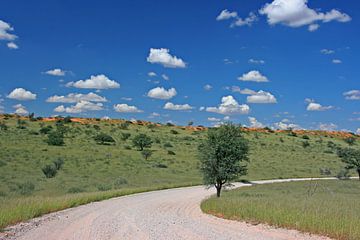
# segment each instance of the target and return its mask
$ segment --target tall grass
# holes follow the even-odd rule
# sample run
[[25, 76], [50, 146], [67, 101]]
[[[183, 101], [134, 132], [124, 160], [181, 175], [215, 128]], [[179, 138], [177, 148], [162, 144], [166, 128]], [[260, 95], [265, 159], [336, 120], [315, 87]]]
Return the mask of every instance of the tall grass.
[[213, 197], [201, 203], [201, 207], [204, 212], [229, 219], [238, 220], [242, 220], [254, 223], [265, 223], [279, 227], [291, 228], [327, 236], [338, 239], [343, 239], [356, 240], [360, 239], [360, 183], [358, 180], [344, 181], [331, 180], [327, 181], [298, 182], [269, 184], [242, 188], [234, 191], [225, 192], [220, 199]]
[[93, 202], [132, 194], [179, 187], [191, 186], [193, 183], [183, 183], [185, 184], [171, 185], [166, 185], [154, 187], [134, 188], [101, 192], [83, 193], [69, 194], [55, 197], [33, 196], [13, 198], [0, 198], [0, 230], [5, 228], [7, 226], [13, 224], [49, 213]]

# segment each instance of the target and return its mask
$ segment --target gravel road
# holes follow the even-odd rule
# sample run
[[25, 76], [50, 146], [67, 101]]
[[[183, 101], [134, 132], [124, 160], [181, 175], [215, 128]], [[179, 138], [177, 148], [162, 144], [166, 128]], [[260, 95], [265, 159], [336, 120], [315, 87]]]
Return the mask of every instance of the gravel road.
[[[8, 234], [0, 238], [5, 239], [36, 240], [113, 240], [117, 239], [121, 240], [132, 239], [136, 240], [147, 239], [161, 240], [184, 239], [213, 239], [220, 240], [224, 239], [257, 240], [295, 240], [310, 239], [323, 240], [329, 238], [301, 233], [297, 231], [270, 227], [265, 225], [251, 225], [246, 223], [221, 219], [202, 213], [199, 205], [203, 199], [215, 193], [214, 189], [206, 189], [202, 186], [195, 186], [136, 194], [93, 203], [46, 215], [8, 228]], [[288, 179], [282, 180], [254, 181], [261, 184], [290, 181], [311, 180], [309, 179]], [[237, 182], [236, 187], [245, 186]]]

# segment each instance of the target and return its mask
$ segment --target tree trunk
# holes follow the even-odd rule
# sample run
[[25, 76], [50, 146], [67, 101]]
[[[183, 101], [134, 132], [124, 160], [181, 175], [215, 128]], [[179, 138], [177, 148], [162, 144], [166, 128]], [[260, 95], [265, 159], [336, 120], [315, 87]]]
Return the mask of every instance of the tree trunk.
[[357, 169], [357, 170], [359, 178], [360, 181], [360, 168]]
[[221, 193], [221, 190], [222, 186], [223, 185], [219, 184], [215, 186], [217, 191], [217, 197], [220, 197]]

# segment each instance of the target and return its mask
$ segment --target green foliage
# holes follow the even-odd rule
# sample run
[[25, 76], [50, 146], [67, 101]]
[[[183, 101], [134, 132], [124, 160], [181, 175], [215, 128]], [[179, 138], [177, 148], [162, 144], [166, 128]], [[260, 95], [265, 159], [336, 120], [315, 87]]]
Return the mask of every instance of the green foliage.
[[310, 139], [309, 136], [305, 135], [303, 135], [302, 138], [306, 140], [309, 140]]
[[84, 189], [80, 187], [72, 187], [68, 189], [67, 193], [72, 193], [70, 194], [79, 193], [85, 192], [85, 189]]
[[173, 134], [178, 134], [179, 132], [174, 129], [172, 129], [169, 131]]
[[119, 128], [123, 130], [127, 130], [130, 124], [129, 122], [124, 122], [120, 124], [119, 127]]
[[32, 194], [33, 190], [34, 192], [35, 186], [32, 182], [26, 181], [26, 182], [18, 184], [17, 183], [18, 192], [22, 195], [28, 195]]
[[169, 150], [167, 151], [168, 155], [175, 155], [177, 154], [173, 151]]
[[57, 158], [59, 159], [56, 159], [53, 163], [56, 169], [59, 170], [61, 169], [64, 163], [64, 160], [61, 158]]
[[151, 148], [152, 144], [152, 141], [150, 137], [145, 134], [141, 133], [137, 135], [136, 135], [133, 140], [133, 145], [139, 149], [137, 150], [143, 151], [145, 147], [146, 148]]
[[307, 141], [302, 141], [302, 144], [303, 148], [306, 148], [310, 146], [310, 143]]
[[243, 162], [248, 162], [248, 153], [249, 149], [248, 142], [242, 135], [240, 127], [229, 123], [228, 123], [218, 128], [215, 128], [208, 131], [207, 139], [199, 145], [200, 158], [201, 162], [201, 170], [203, 174], [204, 183], [208, 185], [214, 185], [217, 189], [217, 196], [220, 197], [220, 192], [223, 185], [232, 181], [242, 175], [245, 175], [247, 171], [247, 165]]
[[151, 157], [151, 156], [153, 152], [151, 150], [145, 149], [141, 152], [141, 153], [144, 159], [146, 160]]
[[127, 179], [126, 179], [122, 177], [118, 177], [114, 182], [114, 189], [119, 189], [123, 187], [124, 185], [128, 184], [128, 183]]
[[347, 137], [349, 138], [345, 138], [344, 141], [350, 146], [355, 144], [356, 140], [354, 137]]
[[20, 129], [26, 129], [26, 126], [27, 124], [25, 120], [18, 119], [17, 122], [17, 128]]
[[48, 134], [48, 137], [46, 142], [49, 144], [47, 145], [58, 146], [63, 146], [65, 144], [64, 139], [63, 133], [59, 131], [53, 131]]
[[49, 165], [45, 165], [42, 169], [42, 171], [46, 177], [47, 178], [52, 178], [56, 176], [58, 170], [56, 166], [53, 164], [47, 164]]
[[347, 148], [340, 148], [337, 153], [338, 155], [341, 159], [346, 165], [346, 169], [354, 169], [358, 172], [359, 178], [360, 181], [360, 151], [359, 149]]
[[164, 145], [165, 148], [172, 147], [174, 146], [169, 142], [166, 142]]
[[107, 145], [113, 143], [115, 143], [115, 140], [109, 135], [104, 133], [101, 133], [97, 134], [94, 138], [94, 140], [99, 144], [103, 145]]
[[0, 122], [0, 130], [4, 131], [8, 130], [8, 127], [4, 122]]
[[341, 180], [349, 180], [350, 178], [350, 176], [349, 169], [345, 168], [346, 169], [342, 169], [337, 173], [336, 177]]
[[51, 125], [49, 125], [47, 126], [43, 127], [38, 131], [42, 134], [47, 134], [52, 131], [53, 127]]
[[129, 133], [121, 133], [121, 138], [124, 142], [125, 141], [129, 138], [130, 138], [131, 134]]

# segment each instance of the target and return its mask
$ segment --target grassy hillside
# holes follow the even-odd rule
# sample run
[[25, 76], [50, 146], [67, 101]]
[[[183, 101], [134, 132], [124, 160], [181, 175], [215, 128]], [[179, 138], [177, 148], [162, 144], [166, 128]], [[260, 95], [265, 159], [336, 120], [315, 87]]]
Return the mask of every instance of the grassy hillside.
[[360, 182], [356, 180], [340, 181], [332, 180], [321, 181], [281, 183], [261, 185], [246, 187], [224, 193], [221, 198], [213, 197], [203, 202], [201, 206], [203, 211], [222, 217], [235, 220], [243, 220], [255, 223], [265, 223], [281, 227], [291, 228], [322, 235], [326, 235], [336, 239], [346, 239], [353, 240], [360, 239]]
[[[185, 128], [140, 122], [136, 123], [131, 123], [120, 120], [105, 121], [105, 120], [86, 119], [64, 124], [66, 130], [64, 146], [51, 146], [46, 142], [49, 134], [40, 134], [41, 129], [51, 125], [53, 132], [56, 128], [56, 121], [30, 121], [26, 119], [19, 121], [16, 117], [6, 116], [1, 116], [0, 124], [0, 213], [9, 207], [9, 201], [32, 197], [42, 197], [53, 198], [81, 192], [93, 192], [116, 191], [130, 189], [153, 189], [174, 186], [201, 184], [201, 176], [199, 172], [199, 163], [197, 159], [197, 147], [199, 143], [206, 135], [206, 130], [197, 131], [193, 128]], [[303, 133], [295, 136], [286, 132], [247, 131], [243, 134], [250, 142], [251, 150], [250, 155], [249, 174], [245, 178], [250, 180], [261, 179], [321, 176], [319, 169], [326, 169], [332, 175], [336, 175], [343, 166], [336, 155], [333, 147], [337, 145], [346, 146], [345, 142], [339, 137], [324, 133]], [[153, 143], [151, 149], [153, 153], [149, 159], [145, 160], [140, 152], [132, 145], [132, 140], [138, 133], [144, 133], [151, 137]], [[46, 178], [41, 169], [45, 166], [59, 160], [65, 162], [54, 178]], [[108, 134], [114, 138], [116, 144], [102, 145], [97, 144], [94, 138], [99, 132]], [[122, 139], [124, 133], [129, 133], [130, 137], [126, 140]], [[310, 139], [304, 139], [302, 134], [307, 134]], [[304, 147], [303, 142], [308, 142], [309, 146]]]

